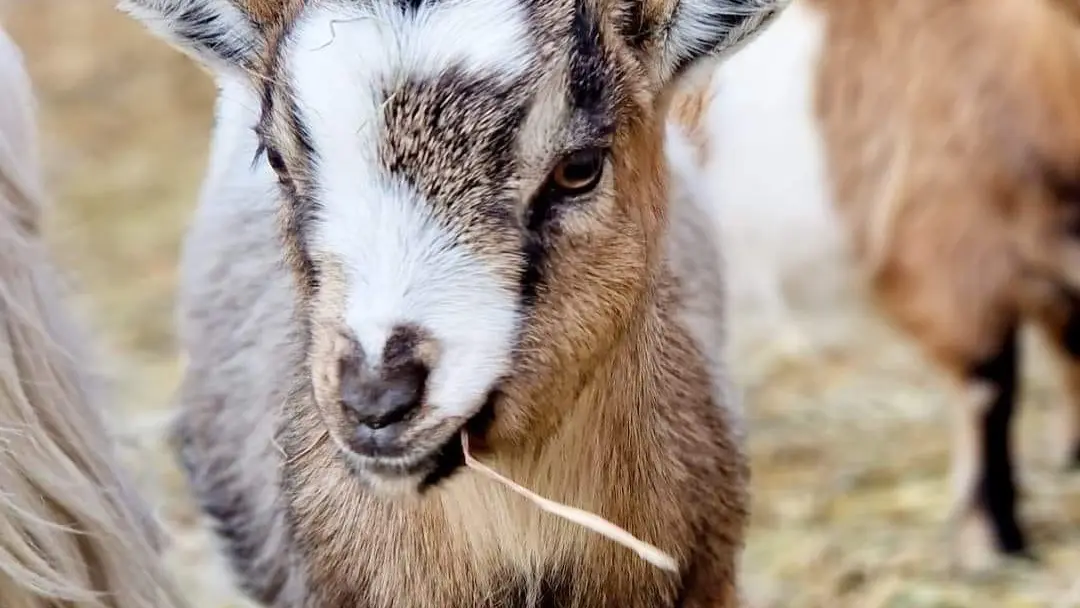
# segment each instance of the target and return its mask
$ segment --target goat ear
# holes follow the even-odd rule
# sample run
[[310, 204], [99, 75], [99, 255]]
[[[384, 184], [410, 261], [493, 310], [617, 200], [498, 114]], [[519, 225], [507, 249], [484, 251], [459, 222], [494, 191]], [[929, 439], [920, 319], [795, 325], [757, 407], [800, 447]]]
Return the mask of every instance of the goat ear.
[[263, 39], [257, 23], [242, 7], [242, 3], [237, 0], [119, 0], [118, 8], [142, 23], [155, 34], [198, 61], [217, 76], [241, 75], [251, 69], [263, 46]]
[[[735, 51], [768, 26], [779, 13], [789, 4], [791, 0], [641, 0], [646, 3], [645, 14], [667, 13], [668, 17], [656, 31], [660, 32], [656, 41], [657, 73], [662, 82], [668, 82], [704, 58], [725, 56]], [[654, 9], [647, 6], [654, 2]]]

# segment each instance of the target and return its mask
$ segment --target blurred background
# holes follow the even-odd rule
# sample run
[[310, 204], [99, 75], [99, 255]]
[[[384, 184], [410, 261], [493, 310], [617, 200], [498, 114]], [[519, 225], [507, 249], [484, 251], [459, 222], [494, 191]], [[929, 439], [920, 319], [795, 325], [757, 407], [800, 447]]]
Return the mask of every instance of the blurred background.
[[[1057, 472], [1050, 440], [1053, 410], [1062, 398], [1058, 380], [1039, 343], [1028, 335], [1020, 424], [1020, 474], [1026, 494], [1023, 512], [1044, 563], [1036, 565], [1011, 564], [979, 579], [953, 577], [946, 567], [943, 518], [948, 506], [949, 394], [940, 375], [928, 367], [907, 342], [853, 297], [801, 321], [832, 346], [813, 356], [763, 345], [742, 347], [732, 360], [750, 418], [753, 465], [754, 520], [745, 560], [747, 594], [753, 607], [1080, 607], [1080, 477]], [[0, 19], [24, 51], [37, 90], [54, 211], [49, 236], [83, 306], [81, 310], [111, 350], [107, 371], [117, 384], [116, 425], [123, 441], [124, 456], [171, 531], [170, 563], [197, 608], [244, 606], [196, 513], [163, 438], [179, 370], [171, 327], [178, 247], [193, 206], [206, 159], [214, 89], [207, 75], [112, 8], [112, 0], [0, 0]]]

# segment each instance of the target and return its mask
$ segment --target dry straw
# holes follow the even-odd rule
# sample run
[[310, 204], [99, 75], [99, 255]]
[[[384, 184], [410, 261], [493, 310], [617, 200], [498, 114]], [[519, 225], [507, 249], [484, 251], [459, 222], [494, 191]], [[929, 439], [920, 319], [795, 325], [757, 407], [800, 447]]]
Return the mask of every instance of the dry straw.
[[678, 573], [678, 562], [671, 556], [658, 548], [635, 537], [625, 530], [598, 515], [544, 498], [516, 483], [476, 460], [470, 453], [467, 433], [462, 432], [462, 443], [466, 466], [495, 481], [505, 485], [512, 490], [530, 500], [543, 510], [585, 527], [614, 541], [634, 551], [645, 560], [659, 568]]

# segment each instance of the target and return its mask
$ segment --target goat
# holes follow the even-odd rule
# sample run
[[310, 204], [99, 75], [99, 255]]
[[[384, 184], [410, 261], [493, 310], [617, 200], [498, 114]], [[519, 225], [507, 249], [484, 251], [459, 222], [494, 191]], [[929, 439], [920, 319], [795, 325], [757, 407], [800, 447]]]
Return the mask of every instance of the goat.
[[105, 394], [91, 368], [87, 337], [64, 306], [60, 281], [48, 255], [41, 231], [44, 198], [31, 86], [19, 49], [0, 28], [0, 151], [0, 489], [0, 604], [6, 608], [43, 608], [76, 604], [90, 608], [174, 608], [185, 606], [158, 556], [163, 535], [113, 453], [114, 445], [100, 414]]
[[[121, 6], [209, 69], [221, 87], [209, 170], [182, 258], [180, 334], [189, 362], [178, 398], [182, 410], [174, 435], [195, 493], [214, 522], [245, 592], [265, 605], [345, 607], [540, 606], [735, 606], [737, 601], [736, 565], [746, 527], [748, 467], [722, 357], [719, 264], [710, 221], [685, 200], [671, 201], [664, 154], [665, 104], [676, 83], [708, 58], [733, 52], [782, 9], [777, 0], [557, 0], [539, 3], [504, 0], [391, 1], [125, 0]], [[652, 568], [624, 549], [541, 512], [463, 465], [462, 430], [479, 458], [545, 495], [597, 513], [666, 550], [679, 561], [678, 574]]]
[[1080, 109], [1080, 28], [1058, 0], [797, 0], [768, 32], [735, 57], [682, 91], [673, 104], [673, 118], [697, 147], [693, 165], [681, 168], [717, 219], [728, 259], [730, 290], [786, 304], [786, 289], [797, 279], [831, 275], [832, 262], [852, 270], [890, 320], [919, 343], [929, 359], [948, 372], [962, 390], [953, 440], [953, 525], [957, 565], [978, 570], [1003, 555], [1033, 555], [1017, 515], [1017, 491], [1010, 434], [1017, 388], [1017, 334], [1024, 320], [1036, 322], [1058, 348], [1068, 381], [1069, 402], [1065, 410], [1069, 463], [1080, 464]]

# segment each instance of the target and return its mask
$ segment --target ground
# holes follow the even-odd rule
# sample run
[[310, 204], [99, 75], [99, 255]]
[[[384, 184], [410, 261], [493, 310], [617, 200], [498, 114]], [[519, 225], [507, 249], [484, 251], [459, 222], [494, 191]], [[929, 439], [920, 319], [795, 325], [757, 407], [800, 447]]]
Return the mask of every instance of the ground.
[[[1062, 393], [1053, 369], [1034, 340], [1025, 343], [1036, 356], [1027, 361], [1019, 442], [1025, 493], [1024, 516], [1031, 524], [1042, 564], [1011, 564], [979, 579], [956, 577], [946, 567], [942, 524], [947, 504], [949, 394], [942, 380], [907, 343], [856, 300], [839, 302], [827, 313], [802, 319], [808, 328], [828, 328], [840, 345], [814, 355], [780, 356], [765, 346], [736, 353], [732, 361], [750, 419], [753, 469], [754, 519], [745, 560], [746, 590], [753, 608], [1064, 607], [1080, 606], [1080, 477], [1057, 472], [1051, 432]], [[82, 309], [116, 356], [107, 371], [117, 380], [116, 426], [123, 442], [125, 460], [134, 470], [171, 531], [170, 563], [197, 608], [244, 607], [186, 495], [184, 483], [163, 440], [171, 393], [179, 377], [171, 319], [178, 249], [205, 162], [213, 89], [205, 74], [113, 10], [105, 0], [0, 0], [5, 26], [25, 50], [40, 98], [49, 180], [55, 206], [49, 235], [81, 298]]]

